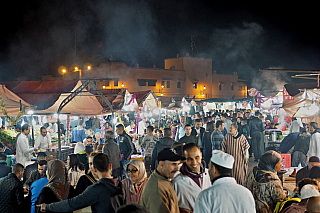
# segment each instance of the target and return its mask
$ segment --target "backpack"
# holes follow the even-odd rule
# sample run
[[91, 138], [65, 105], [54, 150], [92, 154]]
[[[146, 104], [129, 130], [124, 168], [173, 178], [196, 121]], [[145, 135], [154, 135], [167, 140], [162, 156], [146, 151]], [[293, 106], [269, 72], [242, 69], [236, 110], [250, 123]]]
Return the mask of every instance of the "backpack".
[[291, 205], [291, 203], [297, 203], [301, 202], [301, 199], [299, 198], [293, 197], [289, 197], [285, 199], [280, 201], [276, 204], [276, 206], [274, 210], [274, 213], [281, 213], [283, 209], [284, 210], [287, 207]]

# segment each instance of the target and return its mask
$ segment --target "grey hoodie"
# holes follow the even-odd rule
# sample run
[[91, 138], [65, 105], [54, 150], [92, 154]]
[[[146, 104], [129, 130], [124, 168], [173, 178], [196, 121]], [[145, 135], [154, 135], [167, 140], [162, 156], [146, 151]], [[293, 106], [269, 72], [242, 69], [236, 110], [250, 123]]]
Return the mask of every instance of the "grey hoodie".
[[156, 161], [158, 153], [164, 149], [165, 148], [171, 148], [172, 144], [176, 141], [169, 137], [162, 137], [164, 138], [160, 138], [158, 142], [154, 146], [151, 158], [151, 170], [155, 170], [156, 165]]

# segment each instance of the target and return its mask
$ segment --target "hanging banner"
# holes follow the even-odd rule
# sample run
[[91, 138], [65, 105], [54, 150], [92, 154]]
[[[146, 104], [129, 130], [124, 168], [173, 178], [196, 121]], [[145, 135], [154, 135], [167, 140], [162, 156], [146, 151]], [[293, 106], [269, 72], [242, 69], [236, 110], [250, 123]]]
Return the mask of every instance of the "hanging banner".
[[283, 87], [283, 101], [290, 101], [294, 100], [294, 97], [290, 96], [287, 91], [285, 87]]
[[67, 115], [66, 126], [66, 130], [69, 131], [70, 131], [70, 115]]

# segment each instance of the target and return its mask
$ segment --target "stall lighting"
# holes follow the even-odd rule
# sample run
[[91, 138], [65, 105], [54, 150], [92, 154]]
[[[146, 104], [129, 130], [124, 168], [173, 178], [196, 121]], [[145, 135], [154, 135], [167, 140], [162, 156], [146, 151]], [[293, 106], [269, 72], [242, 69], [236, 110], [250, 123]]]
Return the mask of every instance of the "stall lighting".
[[122, 86], [123, 89], [124, 85], [123, 82], [121, 86]]
[[206, 87], [206, 86], [204, 86], [203, 88], [205, 91]]
[[27, 114], [29, 115], [33, 115], [34, 113], [34, 111], [32, 110], [28, 110]]
[[104, 89], [107, 87], [105, 86], [101, 87]]
[[161, 96], [163, 96], [163, 93], [161, 93]]

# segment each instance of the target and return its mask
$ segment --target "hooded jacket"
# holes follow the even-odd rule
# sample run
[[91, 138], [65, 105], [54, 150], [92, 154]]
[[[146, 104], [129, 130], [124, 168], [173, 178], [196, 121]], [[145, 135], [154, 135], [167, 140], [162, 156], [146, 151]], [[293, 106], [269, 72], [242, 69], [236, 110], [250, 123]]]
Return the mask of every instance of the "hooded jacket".
[[156, 164], [156, 159], [158, 155], [158, 153], [164, 149], [165, 148], [171, 148], [171, 147], [175, 141], [172, 138], [168, 137], [162, 137], [164, 138], [160, 138], [158, 142], [157, 141], [153, 149], [151, 159], [151, 170], [155, 170]]
[[[73, 211], [84, 208], [84, 207], [91, 206], [92, 213], [114, 213], [116, 208], [120, 206], [115, 205], [115, 201], [120, 197], [123, 201], [123, 190], [121, 186], [115, 184], [122, 184], [116, 179], [102, 178], [96, 183], [90, 186], [81, 194], [73, 198], [54, 203], [48, 204], [46, 207], [46, 211], [62, 212]], [[123, 203], [120, 204], [123, 205]]]
[[260, 169], [256, 166], [249, 175], [246, 182], [246, 186], [252, 193], [256, 203], [256, 207], [257, 213], [261, 212], [265, 212], [272, 213], [278, 201], [283, 200], [286, 196], [283, 190], [282, 185], [277, 173]]

